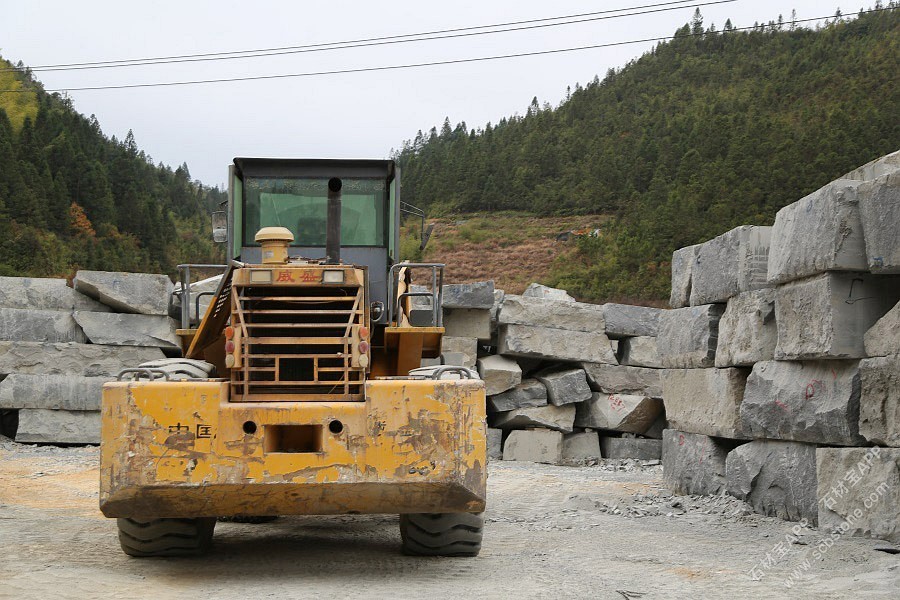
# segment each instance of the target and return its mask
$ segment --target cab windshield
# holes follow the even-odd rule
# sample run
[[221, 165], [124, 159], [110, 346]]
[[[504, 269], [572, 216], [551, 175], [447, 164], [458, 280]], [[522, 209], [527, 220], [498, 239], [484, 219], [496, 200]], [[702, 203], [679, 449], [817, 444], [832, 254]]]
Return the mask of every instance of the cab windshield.
[[[326, 240], [327, 202], [327, 178], [293, 178], [247, 177], [244, 183], [244, 246], [257, 246], [253, 238], [259, 229], [270, 226], [287, 227], [294, 235], [296, 241], [291, 245], [305, 247], [324, 247]], [[382, 179], [346, 178], [342, 180], [341, 246], [386, 246], [386, 213], [387, 182]]]

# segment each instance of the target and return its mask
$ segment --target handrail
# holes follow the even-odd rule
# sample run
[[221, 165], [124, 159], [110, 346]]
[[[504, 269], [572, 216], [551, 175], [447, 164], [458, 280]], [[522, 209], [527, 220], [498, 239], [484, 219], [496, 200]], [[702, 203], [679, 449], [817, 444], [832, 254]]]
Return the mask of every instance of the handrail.
[[[222, 269], [224, 273], [229, 265], [215, 264], [186, 263], [177, 265], [181, 285], [181, 289], [172, 293], [179, 295], [181, 300], [181, 329], [190, 329], [190, 272], [191, 268], [200, 269]], [[199, 311], [199, 295], [197, 301], [197, 319], [199, 323], [200, 317]]]
[[[442, 314], [441, 307], [442, 303], [443, 273], [444, 263], [415, 263], [403, 262], [391, 266], [389, 274], [389, 291], [388, 325], [393, 324], [395, 314], [399, 316], [402, 311], [399, 303], [403, 297], [414, 295], [431, 295], [432, 299], [433, 323], [438, 327], [442, 326]], [[431, 294], [419, 292], [407, 292], [399, 295], [399, 271], [406, 268], [427, 268], [432, 270], [432, 290]]]

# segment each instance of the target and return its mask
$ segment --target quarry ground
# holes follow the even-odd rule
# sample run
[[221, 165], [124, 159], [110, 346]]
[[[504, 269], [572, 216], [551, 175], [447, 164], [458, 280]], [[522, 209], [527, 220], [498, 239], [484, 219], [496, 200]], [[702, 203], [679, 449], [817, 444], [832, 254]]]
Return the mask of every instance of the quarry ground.
[[[483, 549], [478, 559], [414, 558], [400, 554], [397, 516], [285, 517], [262, 525], [218, 523], [211, 555], [186, 559], [132, 559], [119, 551], [115, 522], [104, 518], [97, 507], [99, 449], [39, 447], [0, 441], [0, 598], [356, 598], [507, 598], [562, 597], [610, 599], [635, 598], [895, 598], [900, 584], [900, 556], [878, 550], [892, 547], [876, 540], [843, 537], [826, 549], [829, 533], [812, 528], [800, 531], [795, 544], [788, 540], [795, 524], [750, 513], [742, 503], [730, 498], [673, 497], [663, 488], [661, 467], [608, 463], [578, 467], [496, 462], [490, 465], [489, 504]], [[784, 581], [797, 571], [791, 589]]]

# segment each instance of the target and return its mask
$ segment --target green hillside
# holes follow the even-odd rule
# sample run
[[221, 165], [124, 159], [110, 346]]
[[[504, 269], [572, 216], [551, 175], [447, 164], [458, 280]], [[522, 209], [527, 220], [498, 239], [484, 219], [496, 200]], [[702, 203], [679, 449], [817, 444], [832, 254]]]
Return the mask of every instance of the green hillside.
[[87, 118], [73, 110], [70, 102], [56, 94], [48, 94], [22, 67], [10, 72], [12, 65], [0, 59], [0, 90], [27, 90], [0, 94], [0, 275], [67, 276], [80, 268], [109, 270], [173, 272], [177, 262], [210, 262], [218, 259], [218, 251], [210, 241], [209, 213], [224, 197], [224, 193], [191, 180], [186, 164], [174, 169], [155, 163], [138, 148], [131, 133], [122, 141], [104, 136], [95, 117]]
[[432, 216], [503, 210], [524, 210], [538, 215], [613, 214], [598, 237], [580, 237], [576, 254], [559, 261], [542, 282], [563, 286], [582, 299], [667, 299], [672, 250], [702, 241], [743, 223], [772, 224], [776, 211], [862, 163], [900, 148], [900, 13], [897, 9], [838, 20], [815, 30], [774, 23], [736, 32], [729, 22], [719, 31], [696, 18], [676, 32], [677, 37], [618, 70], [573, 89], [556, 109], [533, 100], [525, 115], [507, 118], [478, 130], [448, 123], [405, 143], [398, 155], [404, 175], [404, 200], [426, 208]]

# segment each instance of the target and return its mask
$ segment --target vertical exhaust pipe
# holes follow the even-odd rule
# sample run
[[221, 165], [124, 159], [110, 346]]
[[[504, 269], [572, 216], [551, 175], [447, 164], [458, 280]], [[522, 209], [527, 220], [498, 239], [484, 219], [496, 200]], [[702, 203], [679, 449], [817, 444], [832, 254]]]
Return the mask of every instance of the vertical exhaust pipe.
[[341, 206], [342, 202], [341, 198], [342, 180], [339, 178], [331, 178], [328, 182], [328, 194], [326, 236], [326, 264], [332, 265], [339, 264], [341, 259]]

